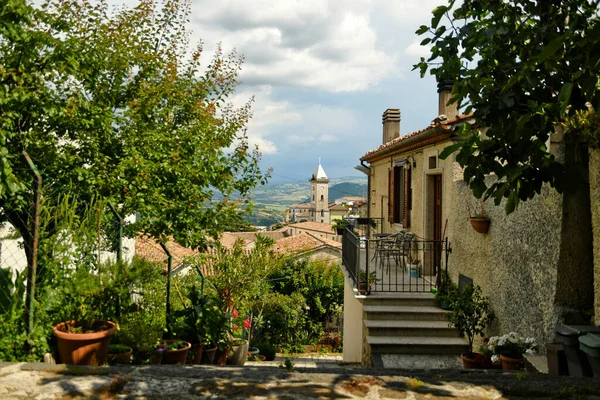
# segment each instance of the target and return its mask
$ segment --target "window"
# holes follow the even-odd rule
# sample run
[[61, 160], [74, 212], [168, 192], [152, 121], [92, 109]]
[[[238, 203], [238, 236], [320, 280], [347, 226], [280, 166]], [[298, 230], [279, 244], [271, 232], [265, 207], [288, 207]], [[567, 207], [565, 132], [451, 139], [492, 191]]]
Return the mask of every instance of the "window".
[[410, 225], [410, 214], [409, 212], [412, 208], [412, 192], [411, 169], [405, 169], [403, 164], [389, 169], [388, 213], [388, 221], [391, 223], [402, 223], [404, 228], [408, 228]]
[[315, 201], [315, 196], [313, 193], [312, 200], [313, 201]]
[[321, 213], [321, 217], [324, 217], [324, 210], [321, 210], [320, 213]]
[[321, 195], [321, 196], [320, 200], [323, 201], [324, 201], [324, 195]]

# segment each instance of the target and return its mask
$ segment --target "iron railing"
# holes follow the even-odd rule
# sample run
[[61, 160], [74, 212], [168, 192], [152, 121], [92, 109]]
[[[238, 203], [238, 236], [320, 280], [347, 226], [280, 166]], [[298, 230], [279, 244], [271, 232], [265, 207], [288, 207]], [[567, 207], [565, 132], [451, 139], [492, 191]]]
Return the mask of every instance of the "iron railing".
[[447, 238], [440, 240], [430, 240], [419, 237], [409, 232], [402, 232], [395, 234], [371, 239], [357, 236], [352, 230], [346, 228], [342, 240], [342, 262], [352, 278], [354, 286], [362, 293], [381, 292], [429, 292], [440, 286], [442, 277], [447, 275], [448, 261], [451, 248]]

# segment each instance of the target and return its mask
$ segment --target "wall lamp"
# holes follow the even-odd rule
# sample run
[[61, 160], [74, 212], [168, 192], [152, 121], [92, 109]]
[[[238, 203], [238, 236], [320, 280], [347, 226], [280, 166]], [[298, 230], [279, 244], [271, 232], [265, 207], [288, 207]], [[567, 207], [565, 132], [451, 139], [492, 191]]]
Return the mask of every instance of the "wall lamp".
[[[406, 164], [404, 164], [405, 169], [410, 169], [412, 165], [412, 168], [416, 168], [416, 162], [413, 156], [408, 156], [406, 159]], [[412, 163], [408, 160], [412, 159]]]

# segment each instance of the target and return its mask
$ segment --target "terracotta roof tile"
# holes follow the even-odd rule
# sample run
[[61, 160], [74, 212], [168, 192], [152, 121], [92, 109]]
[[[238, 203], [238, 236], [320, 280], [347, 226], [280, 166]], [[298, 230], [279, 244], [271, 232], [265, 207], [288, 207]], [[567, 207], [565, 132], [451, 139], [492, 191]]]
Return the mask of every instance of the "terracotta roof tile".
[[280, 253], [300, 253], [317, 249], [323, 247], [332, 247], [341, 249], [341, 243], [332, 240], [319, 237], [306, 233], [301, 234], [288, 237], [276, 241], [274, 247], [274, 251]]
[[243, 240], [244, 244], [248, 244], [252, 243], [256, 241], [256, 236], [259, 235], [270, 238], [274, 240], [280, 239], [286, 236], [285, 230], [283, 231], [255, 232], [224, 232], [221, 237], [220, 241], [223, 246], [228, 247], [232, 247], [235, 243], [238, 238]]
[[294, 224], [288, 225], [289, 228], [296, 228], [310, 230], [320, 232], [325, 232], [331, 234], [333, 233], [332, 224], [317, 222], [306, 221], [308, 222], [302, 222]]
[[[146, 237], [137, 237], [135, 241], [135, 254], [149, 261], [162, 263], [166, 264], [168, 257], [158, 242], [153, 239]], [[182, 246], [170, 238], [166, 244], [167, 248], [173, 257], [173, 267], [180, 265], [183, 261], [185, 257], [192, 256], [198, 253], [198, 251]]]
[[362, 159], [375, 154], [392, 146], [394, 146], [409, 139], [420, 135], [431, 130], [439, 129], [440, 130], [450, 130], [450, 126], [455, 123], [463, 121], [472, 118], [473, 114], [472, 113], [468, 114], [462, 114], [455, 117], [451, 119], [442, 120], [442, 121], [433, 120], [431, 124], [424, 128], [396, 138], [387, 143], [383, 144], [376, 148], [365, 153], [361, 158]]

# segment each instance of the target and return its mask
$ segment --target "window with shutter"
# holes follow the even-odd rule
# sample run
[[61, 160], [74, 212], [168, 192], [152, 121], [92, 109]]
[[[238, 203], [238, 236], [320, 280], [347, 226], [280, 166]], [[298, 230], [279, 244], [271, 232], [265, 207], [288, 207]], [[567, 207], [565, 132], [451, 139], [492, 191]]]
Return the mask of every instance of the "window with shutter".
[[394, 181], [395, 177], [394, 168], [390, 168], [388, 171], [388, 222], [393, 223], [395, 222], [394, 219], [395, 214], [394, 209], [394, 205], [395, 193], [394, 188], [395, 186]]
[[403, 165], [399, 165], [389, 169], [389, 186], [388, 219], [389, 223], [402, 223], [405, 228], [410, 226], [410, 211], [412, 208], [412, 196], [411, 173], [411, 169], [405, 169]]

